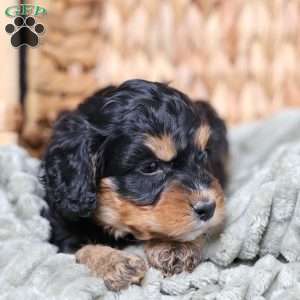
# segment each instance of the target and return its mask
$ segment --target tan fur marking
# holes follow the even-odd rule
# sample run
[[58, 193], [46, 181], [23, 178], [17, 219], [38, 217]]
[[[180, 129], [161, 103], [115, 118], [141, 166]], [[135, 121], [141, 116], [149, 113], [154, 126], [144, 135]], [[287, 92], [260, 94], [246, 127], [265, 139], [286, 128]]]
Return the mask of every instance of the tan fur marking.
[[195, 137], [195, 143], [198, 148], [202, 150], [205, 150], [206, 147], [210, 136], [211, 132], [210, 128], [208, 124], [203, 124], [196, 130]]
[[119, 291], [126, 288], [132, 283], [139, 284], [143, 278], [147, 269], [145, 261], [141, 257], [111, 248], [106, 246], [98, 245], [87, 245], [80, 249], [76, 254], [77, 262], [87, 265], [93, 275], [97, 276], [102, 278], [107, 288], [113, 291]]
[[[140, 239], [147, 240], [164, 236], [167, 237], [178, 237], [187, 232], [192, 231], [194, 223], [192, 215], [192, 210], [190, 204], [184, 200], [185, 197], [179, 189], [175, 188], [171, 188], [166, 192], [164, 192], [157, 204], [153, 206], [138, 206], [126, 199], [124, 199], [113, 190], [109, 180], [104, 179], [101, 183], [101, 189], [100, 194], [101, 202], [99, 206], [96, 210], [96, 219], [105, 224], [117, 229], [127, 230]], [[118, 216], [117, 223], [115, 218], [107, 220], [103, 212], [104, 207], [106, 211], [109, 207], [113, 211], [115, 211]]]
[[146, 136], [145, 145], [149, 148], [150, 148], [152, 152], [156, 155], [156, 157], [164, 161], [169, 161], [173, 159], [176, 155], [176, 148], [173, 140], [171, 136], [165, 134], [161, 136], [152, 136], [148, 135]]
[[[95, 216], [96, 221], [105, 227], [109, 228], [113, 231], [131, 233], [141, 240], [157, 239], [161, 238], [180, 241], [193, 240], [211, 225], [216, 226], [223, 220], [223, 213], [224, 207], [222, 190], [216, 181], [215, 185], [216, 191], [214, 189], [197, 192], [191, 192], [177, 185], [172, 185], [163, 192], [159, 200], [155, 205], [139, 206], [128, 200], [123, 198], [116, 191], [108, 178], [101, 180], [99, 196], [100, 201], [96, 209]], [[199, 220], [192, 207], [195, 201], [201, 201], [207, 197], [216, 202], [216, 209], [214, 217], [204, 224], [202, 230], [199, 226]]]
[[[115, 187], [111, 180], [107, 179], [101, 180], [99, 199], [101, 197], [101, 203], [97, 207], [94, 217], [95, 221], [104, 227], [105, 230], [113, 235], [117, 238], [125, 235], [129, 233], [132, 233], [131, 229], [126, 226], [121, 220], [119, 208], [121, 202], [126, 200], [119, 199], [117, 194], [115, 191]], [[112, 201], [112, 203], [109, 202]]]

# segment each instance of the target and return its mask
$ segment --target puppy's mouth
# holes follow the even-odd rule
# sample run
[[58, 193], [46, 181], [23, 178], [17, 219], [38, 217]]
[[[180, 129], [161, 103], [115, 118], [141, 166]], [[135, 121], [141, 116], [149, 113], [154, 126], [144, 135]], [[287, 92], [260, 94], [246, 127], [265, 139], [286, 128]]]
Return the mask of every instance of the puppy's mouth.
[[224, 214], [222, 210], [217, 210], [214, 214], [210, 219], [206, 221], [200, 220], [197, 214], [192, 213], [193, 215], [191, 219], [192, 221], [188, 224], [186, 224], [186, 230], [182, 232], [178, 226], [174, 226], [173, 230], [167, 232], [167, 230], [163, 231], [153, 231], [146, 234], [142, 231], [137, 231], [135, 230], [130, 233], [137, 239], [142, 240], [149, 240], [153, 239], [174, 241], [183, 242], [188, 242], [196, 240], [202, 236], [208, 236], [216, 234], [219, 234], [222, 230], [224, 222]]
[[189, 191], [181, 185], [175, 184], [163, 191], [159, 199], [155, 205], [139, 206], [133, 201], [119, 194], [107, 179], [102, 181], [101, 191], [99, 204], [97, 208], [95, 216], [98, 222], [110, 228], [112, 233], [117, 237], [121, 237], [128, 233], [133, 234], [137, 239], [142, 240], [160, 239], [178, 241], [191, 241], [208, 232], [222, 223], [224, 218], [224, 197], [222, 189], [217, 183], [211, 186], [210, 189], [198, 191]]
[[[190, 208], [184, 213], [178, 210], [178, 216], [181, 212], [182, 217], [185, 221], [185, 226], [183, 231], [178, 230], [176, 233], [176, 228], [169, 237], [171, 239], [184, 242], [188, 241], [192, 241], [203, 235], [213, 235], [222, 231], [225, 217], [224, 216], [224, 194], [219, 182], [215, 179], [209, 188], [196, 190], [192, 191], [187, 189], [182, 186], [179, 187], [179, 192], [181, 189], [181, 194], [186, 196], [184, 201], [189, 204]], [[189, 216], [188, 219], [184, 217]]]

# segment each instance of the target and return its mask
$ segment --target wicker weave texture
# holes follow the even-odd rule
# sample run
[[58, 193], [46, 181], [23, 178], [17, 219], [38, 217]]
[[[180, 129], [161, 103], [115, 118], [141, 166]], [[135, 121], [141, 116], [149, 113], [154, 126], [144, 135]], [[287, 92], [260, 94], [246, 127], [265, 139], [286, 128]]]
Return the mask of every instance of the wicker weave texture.
[[287, 106], [295, 106], [300, 104], [300, 62], [298, 58], [300, 49], [300, 0], [206, 0], [111, 0], [107, 1], [93, 0], [51, 0], [46, 25], [47, 30], [43, 42], [29, 62], [29, 91], [27, 99], [27, 123], [24, 135], [33, 142], [37, 142], [42, 134], [46, 132], [60, 111], [73, 108], [87, 95], [99, 87], [132, 78], [143, 78], [151, 80], [166, 81], [185, 92], [194, 99], [204, 98], [209, 99], [224, 118], [231, 124], [250, 121], [266, 116]]
[[180, 88], [194, 98], [208, 98], [230, 123], [244, 122], [263, 117], [288, 105], [300, 105], [300, 63], [299, 59], [300, 41], [300, 0], [253, 0], [193, 1], [185, 0], [163, 1], [158, 0], [148, 1], [128, 1], [116, 0], [105, 2], [101, 19], [101, 39], [103, 44], [98, 65], [99, 80], [101, 85], [113, 82], [117, 82], [133, 77], [170, 81], [174, 86]]

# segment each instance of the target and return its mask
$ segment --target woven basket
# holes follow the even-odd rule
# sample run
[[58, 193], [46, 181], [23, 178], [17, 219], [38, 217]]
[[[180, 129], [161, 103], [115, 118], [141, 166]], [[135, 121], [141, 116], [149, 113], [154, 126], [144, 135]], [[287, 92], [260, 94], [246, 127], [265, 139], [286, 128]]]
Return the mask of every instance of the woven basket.
[[[34, 50], [36, 57], [29, 65], [29, 91], [27, 99], [27, 125], [25, 129], [25, 136], [29, 142], [44, 142], [48, 135], [50, 125], [60, 111], [72, 108], [87, 95], [98, 87], [132, 78], [143, 78], [151, 80], [166, 81], [190, 95], [193, 99], [208, 98], [229, 124], [236, 124], [264, 117], [287, 106], [296, 106], [300, 104], [300, 62], [298, 58], [300, 47], [300, 1], [276, 0], [226, 0], [221, 1], [161, 0], [142, 1], [134, 0], [89, 1], [69, 0], [51, 1], [46, 25], [47, 32], [40, 47]], [[39, 69], [33, 66], [38, 61]], [[35, 137], [40, 134], [41, 140]]]

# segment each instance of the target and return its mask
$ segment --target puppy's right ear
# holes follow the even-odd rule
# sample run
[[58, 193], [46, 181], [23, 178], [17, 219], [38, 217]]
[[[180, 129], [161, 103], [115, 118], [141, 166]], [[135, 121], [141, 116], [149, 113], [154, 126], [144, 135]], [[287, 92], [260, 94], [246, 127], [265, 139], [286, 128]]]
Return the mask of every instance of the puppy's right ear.
[[43, 163], [43, 181], [46, 191], [46, 199], [50, 207], [66, 218], [73, 220], [90, 216], [96, 207], [96, 183], [95, 177], [96, 171], [95, 161], [98, 160], [92, 148], [95, 148], [93, 141], [101, 142], [101, 138], [95, 139], [95, 133], [90, 123], [76, 111], [64, 115], [56, 124], [54, 128], [54, 133], [45, 155]]

